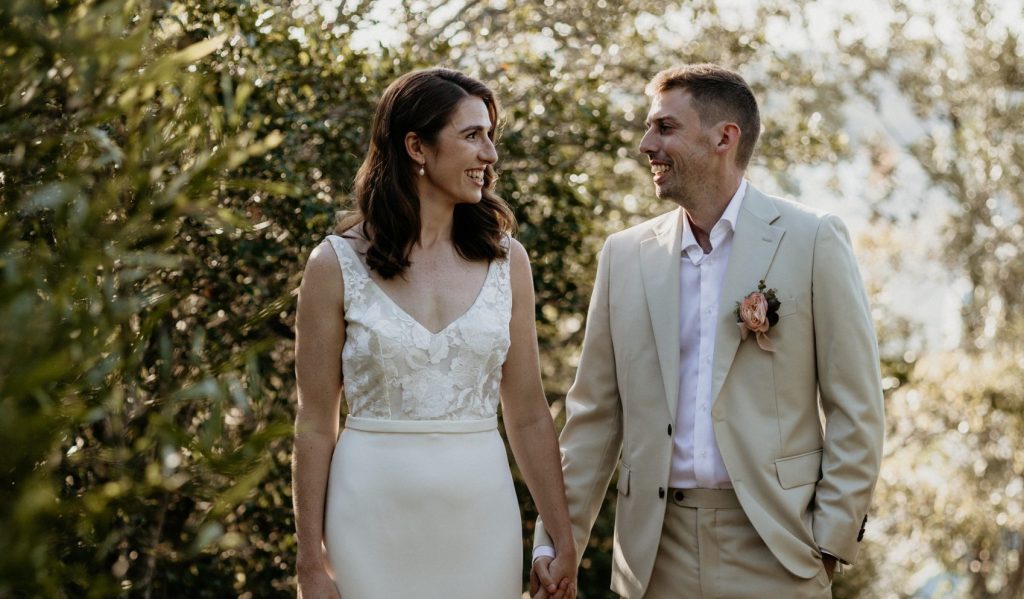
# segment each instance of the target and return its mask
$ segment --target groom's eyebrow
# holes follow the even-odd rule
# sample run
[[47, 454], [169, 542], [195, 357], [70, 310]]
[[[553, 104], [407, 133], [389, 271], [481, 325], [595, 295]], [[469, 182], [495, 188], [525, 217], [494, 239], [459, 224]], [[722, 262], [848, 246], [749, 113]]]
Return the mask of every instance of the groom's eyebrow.
[[644, 123], [646, 127], [651, 127], [652, 123], [667, 124], [676, 124], [675, 120], [670, 116], [665, 116], [661, 117], [657, 117], [653, 119], [646, 119]]

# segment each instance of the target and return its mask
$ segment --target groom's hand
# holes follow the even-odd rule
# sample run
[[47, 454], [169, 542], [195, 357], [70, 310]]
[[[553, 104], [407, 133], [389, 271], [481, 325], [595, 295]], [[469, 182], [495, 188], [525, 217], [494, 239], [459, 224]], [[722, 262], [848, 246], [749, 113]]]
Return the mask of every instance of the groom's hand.
[[569, 578], [563, 578], [559, 581], [555, 580], [550, 571], [550, 566], [553, 560], [545, 555], [534, 560], [530, 575], [530, 594], [532, 599], [566, 599], [571, 596], [566, 593], [570, 586]]
[[837, 563], [837, 559], [833, 556], [827, 554], [822, 556], [823, 564], [827, 575], [830, 582], [833, 582], [834, 573]]
[[534, 560], [530, 573], [529, 579], [530, 583], [529, 590], [532, 599], [546, 599], [548, 593], [544, 591], [550, 590], [553, 593], [556, 587], [551, 579], [548, 567], [553, 558], [542, 556]]

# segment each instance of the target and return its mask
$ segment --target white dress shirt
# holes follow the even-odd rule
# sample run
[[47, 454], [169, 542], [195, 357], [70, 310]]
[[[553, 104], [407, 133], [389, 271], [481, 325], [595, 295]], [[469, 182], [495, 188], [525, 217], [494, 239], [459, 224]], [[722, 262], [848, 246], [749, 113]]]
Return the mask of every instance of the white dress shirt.
[[679, 390], [675, 425], [673, 431], [673, 448], [669, 486], [679, 488], [731, 489], [731, 483], [716, 442], [711, 414], [713, 358], [719, 313], [718, 309], [722, 286], [730, 256], [735, 226], [748, 184], [743, 180], [721, 216], [709, 232], [711, 251], [705, 254], [694, 236], [690, 220], [684, 211], [680, 211], [682, 237], [680, 267], [680, 329]]

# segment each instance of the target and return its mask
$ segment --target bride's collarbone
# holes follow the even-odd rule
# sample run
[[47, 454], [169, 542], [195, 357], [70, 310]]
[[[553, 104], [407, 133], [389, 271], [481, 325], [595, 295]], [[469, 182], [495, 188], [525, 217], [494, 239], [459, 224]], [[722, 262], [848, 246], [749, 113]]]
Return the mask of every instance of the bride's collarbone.
[[460, 263], [430, 264], [423, 261], [413, 263], [402, 275], [385, 280], [375, 277], [379, 286], [400, 308], [430, 331], [439, 331], [457, 319], [472, 307], [486, 282], [489, 266], [484, 262], [469, 262], [464, 260]]

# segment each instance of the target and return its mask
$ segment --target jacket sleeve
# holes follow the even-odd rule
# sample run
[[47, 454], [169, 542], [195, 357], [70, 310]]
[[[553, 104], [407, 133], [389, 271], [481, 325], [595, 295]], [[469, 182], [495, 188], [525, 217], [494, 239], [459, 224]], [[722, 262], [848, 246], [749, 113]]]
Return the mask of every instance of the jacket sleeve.
[[[599, 255], [598, 271], [590, 303], [580, 361], [575, 380], [567, 395], [566, 402], [567, 419], [559, 439], [566, 491], [578, 560], [582, 557], [622, 447], [622, 416], [610, 322], [609, 290], [611, 283], [611, 252], [609, 239]], [[539, 518], [535, 535], [535, 545], [552, 545]]]
[[884, 433], [884, 413], [878, 348], [867, 298], [845, 226], [838, 217], [827, 215], [820, 222], [816, 236], [813, 261], [812, 298], [819, 394], [826, 421], [821, 480], [816, 484], [813, 533], [819, 547], [848, 564], [854, 561], [874, 486], [879, 473]]

